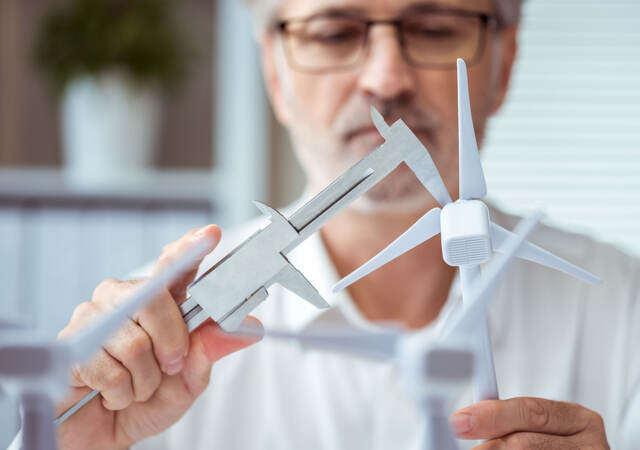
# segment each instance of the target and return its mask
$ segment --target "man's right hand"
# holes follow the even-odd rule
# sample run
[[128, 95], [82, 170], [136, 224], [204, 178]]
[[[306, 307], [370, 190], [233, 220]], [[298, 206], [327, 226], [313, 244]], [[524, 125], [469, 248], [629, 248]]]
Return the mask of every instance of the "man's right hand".
[[[72, 392], [66, 400], [56, 407], [59, 415], [95, 388], [101, 393], [58, 427], [58, 438], [60, 449], [72, 449], [125, 448], [138, 441], [162, 431], [177, 421], [187, 410], [208, 385], [211, 366], [217, 360], [256, 341], [226, 337], [210, 319], [189, 335], [178, 306], [186, 299], [187, 286], [194, 280], [199, 262], [191, 270], [178, 280], [131, 319], [106, 343], [101, 351], [86, 365], [73, 367], [71, 372]], [[106, 280], [97, 287], [91, 301], [80, 304], [75, 310], [69, 324], [60, 332], [59, 337], [69, 336], [122, 300], [139, 282], [133, 281]], [[156, 264], [155, 272], [180, 256], [197, 240], [208, 240], [213, 243], [207, 254], [219, 243], [221, 232], [217, 226], [211, 225], [191, 232], [178, 240], [166, 246]], [[260, 324], [255, 318], [249, 317], [245, 320]]]

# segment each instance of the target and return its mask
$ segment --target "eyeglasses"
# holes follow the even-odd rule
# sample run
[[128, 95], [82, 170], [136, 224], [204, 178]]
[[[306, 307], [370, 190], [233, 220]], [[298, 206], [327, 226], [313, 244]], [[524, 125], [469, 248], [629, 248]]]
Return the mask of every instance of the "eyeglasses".
[[391, 20], [372, 20], [344, 13], [322, 13], [299, 19], [281, 20], [275, 24], [274, 30], [282, 34], [286, 57], [290, 66], [297, 71], [312, 73], [323, 73], [350, 69], [360, 64], [366, 56], [369, 45], [369, 30], [375, 25], [389, 25], [396, 29], [401, 50], [407, 62], [416, 67], [430, 69], [455, 69], [457, 58], [463, 58], [470, 66], [482, 57], [485, 45], [487, 28], [497, 26], [497, 19], [490, 14], [463, 10], [434, 9], [414, 13], [409, 16]]

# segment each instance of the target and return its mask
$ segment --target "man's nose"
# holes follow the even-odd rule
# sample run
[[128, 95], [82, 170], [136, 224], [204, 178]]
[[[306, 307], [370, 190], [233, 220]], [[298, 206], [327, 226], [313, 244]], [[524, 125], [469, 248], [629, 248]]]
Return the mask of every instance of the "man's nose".
[[401, 100], [414, 94], [416, 88], [415, 71], [407, 62], [402, 52], [396, 30], [391, 26], [382, 26], [378, 25], [370, 30], [370, 42], [367, 56], [359, 78], [359, 85], [366, 95], [385, 101]]

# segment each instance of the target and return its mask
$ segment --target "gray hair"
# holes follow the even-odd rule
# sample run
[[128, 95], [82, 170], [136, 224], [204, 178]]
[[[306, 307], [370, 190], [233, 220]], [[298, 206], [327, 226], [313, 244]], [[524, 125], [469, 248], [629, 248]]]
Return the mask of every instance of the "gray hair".
[[[281, 0], [240, 0], [248, 9], [253, 22], [255, 31], [259, 33], [263, 31], [270, 26], [275, 18]], [[519, 22], [521, 15], [522, 5], [524, 0], [494, 0], [496, 5], [496, 11], [498, 23], [503, 26], [513, 25]]]

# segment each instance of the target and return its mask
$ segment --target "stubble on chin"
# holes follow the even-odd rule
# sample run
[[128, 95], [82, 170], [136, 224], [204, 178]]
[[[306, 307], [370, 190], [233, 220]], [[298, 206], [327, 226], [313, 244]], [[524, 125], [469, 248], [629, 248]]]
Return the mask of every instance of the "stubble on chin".
[[[296, 108], [296, 103], [291, 97], [290, 102], [291, 109], [300, 113], [295, 115], [297, 122], [289, 131], [299, 161], [304, 169], [308, 179], [308, 188], [315, 194], [324, 188], [377, 147], [384, 143], [384, 139], [376, 133], [365, 133], [355, 138], [347, 138], [352, 132], [371, 125], [368, 103], [356, 97], [346, 105], [332, 124], [323, 129], [318, 128], [305, 119], [303, 112]], [[433, 205], [435, 201], [408, 167], [402, 164], [377, 184], [353, 202], [351, 208], [362, 213], [418, 211]], [[443, 153], [434, 154], [433, 149], [439, 148], [436, 138], [443, 138], [442, 134], [449, 134], [447, 130], [442, 130], [442, 121], [430, 110], [413, 105], [382, 104], [377, 106], [389, 123], [401, 117], [427, 146], [437, 166], [440, 159], [445, 166], [450, 166], [447, 154]]]

